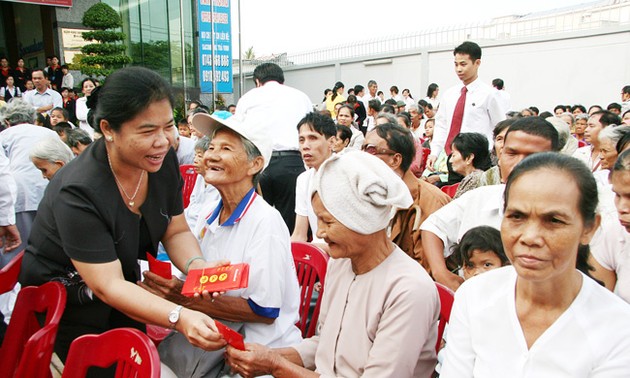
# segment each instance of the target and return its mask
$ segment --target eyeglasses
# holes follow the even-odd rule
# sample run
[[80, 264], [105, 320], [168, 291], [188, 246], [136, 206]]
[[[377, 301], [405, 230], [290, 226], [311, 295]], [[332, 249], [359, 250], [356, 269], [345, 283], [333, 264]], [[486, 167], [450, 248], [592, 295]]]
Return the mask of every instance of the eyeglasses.
[[372, 144], [364, 144], [366, 145], [362, 145], [361, 150], [370, 154], [375, 155], [395, 155], [396, 153], [397, 152], [387, 149], [381, 149], [379, 152], [379, 148], [376, 145]]

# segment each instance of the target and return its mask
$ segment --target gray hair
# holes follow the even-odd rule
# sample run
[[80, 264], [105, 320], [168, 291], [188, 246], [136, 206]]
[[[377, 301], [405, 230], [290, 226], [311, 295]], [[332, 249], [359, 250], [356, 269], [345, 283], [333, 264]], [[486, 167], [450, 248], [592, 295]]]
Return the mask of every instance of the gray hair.
[[74, 154], [66, 144], [58, 137], [50, 137], [39, 142], [31, 149], [30, 156], [31, 161], [36, 158], [54, 163], [60, 161], [65, 164], [74, 158]]
[[34, 124], [36, 112], [32, 105], [18, 98], [16, 98], [11, 101], [7, 103], [4, 107], [0, 108], [0, 119], [3, 123], [7, 120], [10, 126], [26, 123], [30, 124]]
[[408, 108], [408, 112], [411, 112], [411, 110], [416, 110], [419, 114], [423, 114], [424, 113], [424, 109], [419, 107], [418, 106], [414, 104], [415, 105], [410, 105]]
[[70, 147], [76, 147], [80, 144], [85, 145], [89, 145], [92, 143], [92, 139], [88, 133], [84, 130], [76, 128], [78, 129], [71, 129], [65, 131], [66, 137], [66, 144]]
[[380, 112], [377, 116], [376, 119], [382, 119], [380, 118], [386, 119], [388, 123], [398, 124], [397, 123], [397, 119], [395, 115], [393, 114]]
[[630, 126], [624, 126], [610, 125], [604, 128], [599, 132], [598, 137], [598, 141], [602, 142], [607, 140], [612, 142], [613, 147], [616, 146], [617, 142], [630, 130]]
[[[580, 113], [580, 114], [575, 115], [575, 120], [582, 120], [580, 119], [588, 120], [590, 116], [588, 114], [584, 113]], [[566, 114], [571, 114], [569, 113], [568, 113]]]
[[196, 150], [201, 150], [205, 151], [208, 150], [210, 142], [210, 138], [208, 136], [204, 136], [196, 141], [194, 148]]
[[568, 141], [570, 136], [571, 136], [570, 132], [570, 128], [568, 124], [563, 120], [558, 117], [552, 116], [545, 119], [555, 128], [558, 133], [558, 140], [559, 150], [563, 150]]

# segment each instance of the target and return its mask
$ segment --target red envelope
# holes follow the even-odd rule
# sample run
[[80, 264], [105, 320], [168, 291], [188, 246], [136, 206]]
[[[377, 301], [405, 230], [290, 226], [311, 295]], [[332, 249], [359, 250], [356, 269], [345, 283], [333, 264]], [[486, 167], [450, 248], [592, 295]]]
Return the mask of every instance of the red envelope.
[[149, 267], [149, 271], [156, 274], [161, 277], [168, 279], [172, 279], [171, 263], [163, 261], [158, 260], [149, 253], [146, 253]]
[[224, 338], [228, 344], [239, 350], [245, 351], [244, 340], [243, 336], [239, 333], [220, 322], [215, 319], [215, 323], [219, 331]]
[[182, 289], [182, 294], [186, 296], [192, 296], [196, 293], [201, 294], [205, 289], [209, 292], [220, 292], [244, 288], [248, 287], [249, 264], [243, 263], [238, 264], [228, 265], [219, 267], [190, 270]]

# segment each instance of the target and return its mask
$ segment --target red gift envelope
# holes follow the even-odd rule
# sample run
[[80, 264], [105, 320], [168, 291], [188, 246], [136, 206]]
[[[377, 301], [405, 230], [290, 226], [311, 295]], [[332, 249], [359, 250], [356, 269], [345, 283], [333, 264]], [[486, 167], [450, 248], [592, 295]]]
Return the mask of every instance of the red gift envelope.
[[228, 327], [215, 319], [215, 323], [218, 329], [220, 334], [221, 334], [228, 344], [235, 348], [240, 350], [245, 351], [244, 339], [242, 335], [234, 330]]
[[205, 290], [209, 292], [220, 292], [244, 288], [248, 287], [249, 264], [243, 263], [238, 264], [228, 265], [219, 267], [190, 270], [182, 289], [182, 294], [186, 296], [192, 296], [196, 293], [200, 294]]
[[149, 267], [149, 271], [156, 274], [161, 277], [168, 279], [172, 279], [171, 263], [163, 261], [158, 260], [149, 253], [146, 253]]

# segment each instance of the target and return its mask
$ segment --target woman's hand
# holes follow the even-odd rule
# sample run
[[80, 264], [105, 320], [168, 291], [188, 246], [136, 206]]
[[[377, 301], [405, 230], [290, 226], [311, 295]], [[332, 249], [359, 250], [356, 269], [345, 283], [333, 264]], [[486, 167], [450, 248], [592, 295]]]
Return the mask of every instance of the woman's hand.
[[246, 378], [271, 374], [273, 369], [282, 357], [271, 349], [259, 344], [254, 344], [246, 343], [246, 351], [241, 351], [228, 345], [226, 352], [226, 361], [235, 372]]
[[180, 318], [176, 325], [176, 329], [185, 336], [192, 345], [208, 351], [213, 351], [218, 350], [228, 345], [217, 329], [214, 320], [208, 316], [200, 312], [183, 308], [180, 314]]

